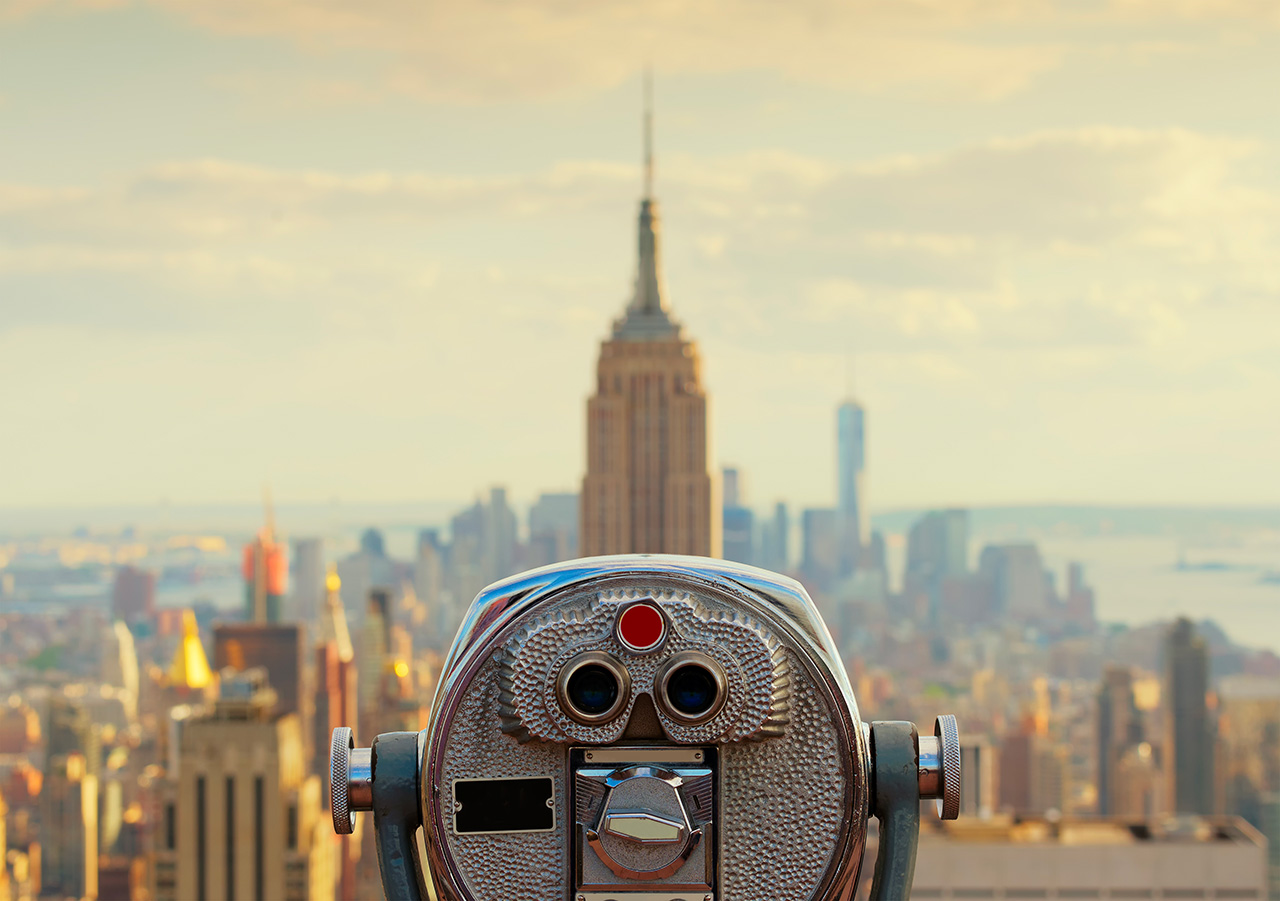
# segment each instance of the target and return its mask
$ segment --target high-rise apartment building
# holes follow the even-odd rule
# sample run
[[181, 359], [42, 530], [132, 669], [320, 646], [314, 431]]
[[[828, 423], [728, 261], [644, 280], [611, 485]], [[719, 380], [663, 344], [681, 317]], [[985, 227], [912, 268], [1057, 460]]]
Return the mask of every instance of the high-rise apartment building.
[[860, 565], [861, 550], [870, 538], [869, 522], [864, 483], [865, 457], [865, 409], [851, 398], [843, 402], [837, 409], [837, 469], [838, 503], [842, 532], [842, 574], [847, 575]]
[[306, 771], [303, 728], [295, 714], [275, 714], [276, 703], [264, 669], [252, 669], [223, 678], [220, 697], [213, 709], [189, 718], [183, 726], [169, 795], [164, 800], [155, 853], [155, 901], [213, 901], [217, 899], [278, 899], [292, 901], [333, 896], [331, 827], [322, 809], [320, 780]]
[[1208, 651], [1204, 639], [1197, 634], [1190, 619], [1179, 618], [1170, 631], [1165, 643], [1166, 695], [1169, 706], [1168, 727], [1171, 739], [1166, 743], [1172, 757], [1170, 769], [1173, 806], [1177, 813], [1213, 813], [1215, 776], [1213, 761], [1213, 735], [1208, 706], [1209, 671]]
[[700, 380], [700, 363], [697, 348], [670, 313], [663, 295], [660, 257], [658, 208], [652, 192], [651, 116], [646, 108], [646, 144], [645, 189], [639, 212], [638, 267], [633, 297], [601, 347], [594, 395], [587, 402], [587, 469], [582, 489], [581, 542], [583, 556], [623, 553], [661, 553], [720, 556], [720, 524], [708, 462], [707, 399]]

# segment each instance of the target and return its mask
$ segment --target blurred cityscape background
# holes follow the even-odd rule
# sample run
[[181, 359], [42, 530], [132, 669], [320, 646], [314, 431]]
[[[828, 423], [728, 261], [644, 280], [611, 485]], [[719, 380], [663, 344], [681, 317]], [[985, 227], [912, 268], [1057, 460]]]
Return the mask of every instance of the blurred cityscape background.
[[[914, 895], [921, 898], [1280, 898], [1280, 311], [1278, 129], [1264, 99], [1280, 79], [1280, 19], [1264, 3], [1124, 2], [669, 4], [639, 14], [627, 2], [474, 4], [0, 2], [0, 496], [0, 899], [361, 899], [381, 896], [369, 822], [335, 836], [326, 786], [330, 730], [350, 724], [365, 745], [377, 732], [423, 728], [447, 648], [469, 603], [486, 584], [526, 569], [591, 553], [656, 552], [719, 556], [794, 575], [815, 598], [841, 651], [866, 720], [958, 715], [965, 762], [961, 819], [926, 818]], [[641, 102], [644, 64], [657, 67], [656, 114]]]

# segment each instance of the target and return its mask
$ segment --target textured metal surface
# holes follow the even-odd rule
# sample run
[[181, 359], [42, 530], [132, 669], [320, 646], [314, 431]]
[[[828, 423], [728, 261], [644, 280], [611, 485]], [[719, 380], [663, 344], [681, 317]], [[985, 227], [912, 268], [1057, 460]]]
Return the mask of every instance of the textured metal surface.
[[919, 794], [917, 729], [911, 722], [890, 721], [873, 723], [870, 732], [876, 778], [874, 812], [880, 823], [878, 856], [869, 901], [901, 901], [910, 897], [918, 844], [920, 800]]
[[[453, 779], [519, 776], [551, 776], [554, 784], [556, 810], [569, 810], [565, 783], [566, 747], [560, 744], [537, 742], [519, 744], [499, 730], [497, 665], [491, 661], [481, 669], [462, 702], [449, 733], [443, 760], [439, 810], [448, 833], [453, 833], [453, 799], [451, 789]], [[447, 835], [452, 858], [470, 894], [462, 896], [484, 901], [546, 901], [563, 895], [568, 869], [567, 817], [557, 817], [557, 829], [550, 832], [476, 835]]]
[[[712, 609], [683, 592], [667, 589], [651, 591], [633, 589], [607, 590], [546, 612], [517, 632], [501, 651], [502, 729], [518, 739], [606, 744], [620, 739], [636, 697], [642, 693], [658, 698], [657, 680], [665, 664], [680, 653], [700, 653], [714, 661], [724, 673], [728, 691], [723, 707], [705, 723], [689, 724], [678, 722], [658, 703], [659, 719], [673, 741], [691, 743], [756, 739], [781, 734], [786, 724], [789, 674], [779, 644], [762, 624], [727, 607]], [[556, 688], [562, 669], [585, 652], [606, 653], [617, 659], [630, 675], [629, 693], [617, 718], [601, 723], [585, 723], [565, 711]], [[658, 652], [634, 653], [616, 639], [615, 624], [620, 611], [640, 598], [653, 600], [671, 623], [671, 633]]]
[[[831, 638], [808, 597], [795, 581], [748, 567], [699, 558], [637, 556], [576, 561], [522, 575], [487, 589], [471, 608], [447, 660], [436, 697], [423, 772], [424, 814], [432, 876], [441, 901], [501, 898], [516, 901], [540, 901], [568, 896], [568, 835], [452, 836], [449, 779], [465, 776], [551, 775], [556, 781], [556, 805], [565, 810], [567, 744], [605, 745], [619, 740], [635, 698], [650, 688], [660, 662], [682, 649], [702, 649], [723, 666], [731, 686], [726, 707], [707, 725], [691, 729], [662, 718], [661, 726], [675, 742], [720, 744], [723, 809], [710, 828], [717, 854], [734, 855], [716, 869], [736, 887], [703, 893], [745, 901], [786, 898], [843, 901], [852, 897], [864, 846], [868, 796], [866, 741], [849, 685]], [[613, 733], [595, 732], [560, 715], [551, 687], [557, 664], [593, 647], [617, 655], [632, 675], [631, 697]], [[674, 630], [658, 652], [638, 659], [617, 642], [612, 629], [616, 607], [642, 597], [655, 597]], [[673, 888], [670, 899], [691, 893]]]
[[937, 804], [938, 813], [941, 819], [954, 820], [959, 816], [961, 783], [961, 757], [957, 722], [954, 715], [940, 715], [935, 722], [934, 733], [939, 746], [939, 752], [941, 775], [941, 784]]
[[834, 860], [844, 823], [848, 816], [849, 754], [833, 727], [833, 715], [808, 679], [797, 679], [790, 726], [785, 739], [751, 745], [726, 746], [722, 752], [721, 824], [722, 896], [740, 901], [804, 901], [811, 898]]
[[355, 745], [352, 730], [348, 727], [336, 727], [331, 737], [330, 776], [330, 800], [334, 830], [339, 835], [353, 834], [354, 820], [350, 809], [348, 792], [350, 752]]

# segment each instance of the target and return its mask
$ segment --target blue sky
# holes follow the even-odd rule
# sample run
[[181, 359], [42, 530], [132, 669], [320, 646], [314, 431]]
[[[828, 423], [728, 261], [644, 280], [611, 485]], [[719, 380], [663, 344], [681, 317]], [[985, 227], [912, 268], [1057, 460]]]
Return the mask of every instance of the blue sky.
[[267, 480], [282, 501], [452, 499], [503, 482], [519, 497], [577, 486], [583, 463], [583, 416], [598, 343], [630, 292], [639, 173], [639, 71], [656, 66], [657, 139], [668, 298], [702, 349], [717, 461], [745, 470], [749, 502], [823, 503], [834, 495], [834, 410], [849, 381], [868, 408], [872, 507], [961, 503], [1243, 503], [1280, 501], [1280, 271], [1275, 94], [1280, 82], [1280, 18], [1270, 4], [1240, 0], [849, 2], [641, 4], [552, 0], [431, 5], [390, 0], [162, 0], [140, 3], [0, 1], [0, 458], [0, 506], [252, 501]]

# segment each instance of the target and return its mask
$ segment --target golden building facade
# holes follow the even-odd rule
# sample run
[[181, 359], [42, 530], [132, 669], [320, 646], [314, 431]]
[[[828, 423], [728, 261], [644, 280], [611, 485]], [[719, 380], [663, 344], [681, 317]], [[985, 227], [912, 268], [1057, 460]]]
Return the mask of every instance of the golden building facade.
[[662, 290], [657, 203], [651, 197], [651, 163], [647, 162], [646, 192], [639, 213], [639, 262], [634, 296], [601, 347], [595, 393], [587, 403], [587, 468], [581, 495], [581, 553], [585, 556], [627, 553], [656, 553], [720, 556], [720, 521], [708, 461], [707, 398], [701, 384], [698, 349], [670, 314]]

